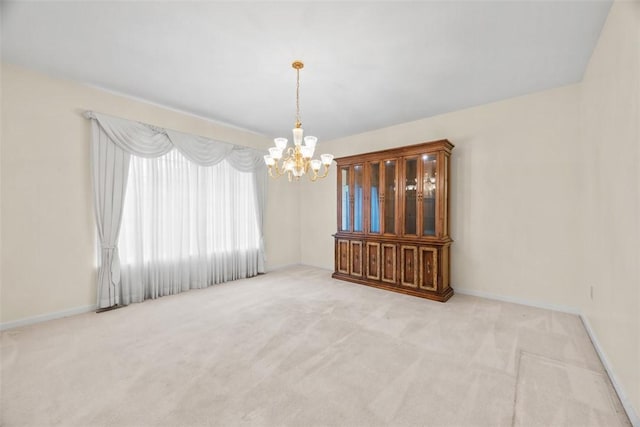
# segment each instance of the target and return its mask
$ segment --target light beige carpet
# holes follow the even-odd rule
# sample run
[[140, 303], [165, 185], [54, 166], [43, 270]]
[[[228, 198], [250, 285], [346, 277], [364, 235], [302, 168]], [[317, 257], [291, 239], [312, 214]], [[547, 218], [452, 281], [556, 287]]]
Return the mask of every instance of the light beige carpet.
[[68, 426], [185, 426], [189, 425], [340, 426], [625, 426], [630, 425], [578, 316], [460, 295], [444, 304], [330, 279], [330, 272], [312, 267], [293, 267], [250, 279], [137, 304], [113, 312], [81, 315], [3, 332], [1, 344], [2, 355], [1, 424], [5, 426], [63, 425]]

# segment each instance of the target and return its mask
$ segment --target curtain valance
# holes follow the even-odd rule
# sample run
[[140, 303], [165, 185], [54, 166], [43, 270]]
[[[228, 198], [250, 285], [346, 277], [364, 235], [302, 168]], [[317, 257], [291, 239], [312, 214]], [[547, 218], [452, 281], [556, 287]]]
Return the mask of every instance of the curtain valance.
[[255, 149], [236, 145], [199, 136], [162, 128], [105, 114], [88, 111], [84, 116], [96, 121], [112, 142], [131, 155], [150, 158], [164, 155], [175, 148], [189, 160], [201, 166], [212, 166], [225, 159], [236, 169], [243, 172], [249, 172], [264, 169], [263, 153]]

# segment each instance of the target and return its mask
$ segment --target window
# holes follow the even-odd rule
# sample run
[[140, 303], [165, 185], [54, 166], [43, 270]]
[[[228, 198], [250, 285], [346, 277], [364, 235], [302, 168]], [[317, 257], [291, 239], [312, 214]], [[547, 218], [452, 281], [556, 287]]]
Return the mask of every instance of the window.
[[256, 211], [256, 200], [253, 174], [238, 171], [225, 161], [209, 167], [198, 166], [188, 160], [175, 149], [162, 157], [153, 158], [131, 157], [119, 242], [119, 249], [123, 288], [131, 287], [124, 295], [131, 294], [134, 301], [180, 292], [187, 289], [203, 287], [216, 283], [257, 274], [260, 239]]

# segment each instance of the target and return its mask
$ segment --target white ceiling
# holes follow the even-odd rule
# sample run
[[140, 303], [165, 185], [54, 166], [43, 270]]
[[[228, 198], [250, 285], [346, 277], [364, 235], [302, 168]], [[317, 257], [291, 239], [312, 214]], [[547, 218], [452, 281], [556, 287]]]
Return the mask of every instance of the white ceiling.
[[294, 59], [304, 60], [306, 67], [301, 73], [301, 107], [304, 132], [328, 140], [580, 81], [609, 9], [611, 1], [387, 2], [62, 2], [4, 2], [2, 6], [2, 60], [143, 99], [271, 136], [289, 136], [294, 122], [295, 71], [289, 66]]

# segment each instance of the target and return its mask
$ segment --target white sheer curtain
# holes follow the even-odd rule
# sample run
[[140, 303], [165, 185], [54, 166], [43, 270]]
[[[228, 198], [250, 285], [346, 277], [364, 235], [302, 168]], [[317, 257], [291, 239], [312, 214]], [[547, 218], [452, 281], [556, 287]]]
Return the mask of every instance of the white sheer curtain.
[[[91, 162], [96, 220], [101, 247], [97, 285], [97, 306], [102, 308], [177, 292], [183, 290], [264, 272], [265, 250], [263, 235], [263, 228], [267, 172], [261, 151], [112, 116], [88, 111], [84, 114], [92, 123], [92, 153]], [[159, 245], [156, 258], [150, 249], [138, 244], [143, 252], [135, 252], [132, 245], [127, 253], [126, 294], [123, 290], [120, 272], [119, 239], [125, 196], [129, 191], [129, 162], [135, 158], [137, 170], [153, 170], [151, 166], [142, 166], [145, 160], [161, 159], [157, 165], [182, 165], [187, 169], [155, 174], [158, 185], [172, 183], [169, 187], [174, 191], [173, 177], [180, 177], [177, 182], [189, 177], [189, 205], [179, 204], [184, 196], [150, 196], [137, 206], [138, 225], [147, 224], [141, 215], [143, 208], [153, 215], [161, 204], [176, 209], [186, 209], [191, 213], [193, 203], [204, 203], [213, 188], [203, 184], [212, 170], [205, 173], [200, 168], [231, 167], [239, 174], [221, 181], [231, 186], [234, 197], [245, 197], [230, 203], [239, 224], [245, 209], [253, 212], [254, 222], [247, 218], [248, 224], [257, 224], [258, 255], [256, 263], [248, 248], [245, 252], [240, 235], [235, 235], [234, 251], [218, 251], [217, 240], [229, 243], [228, 233], [235, 232], [226, 222], [212, 224], [223, 228], [189, 231], [198, 238], [188, 244], [189, 251], [183, 251], [184, 242], [180, 242], [179, 252], [164, 246], [164, 239], [175, 244], [176, 232], [186, 225], [173, 225], [168, 235], [149, 235], [149, 241]], [[172, 258], [177, 253], [192, 266], [186, 270], [168, 262], [163, 265], [160, 260]], [[206, 233], [213, 237], [208, 268], [197, 262], [210, 249], [200, 239], [208, 238]], [[169, 215], [158, 219], [158, 229], [165, 230]], [[227, 202], [224, 198], [208, 202], [212, 207]], [[232, 253], [241, 253], [248, 258], [243, 261], [241, 256], [232, 257]], [[239, 186], [247, 180], [251, 181], [251, 185]], [[140, 189], [146, 185], [133, 183]], [[169, 250], [170, 258], [162, 258]], [[245, 247], [254, 245], [252, 238], [247, 238], [252, 242]], [[167, 199], [177, 204], [168, 205]], [[133, 284], [134, 277], [141, 280]], [[134, 227], [128, 219], [129, 228]], [[204, 221], [211, 219], [205, 215]], [[147, 189], [146, 194], [154, 193]]]
[[163, 156], [154, 158], [131, 157], [128, 182], [118, 248], [119, 248], [122, 289], [122, 304], [178, 293], [189, 289], [200, 288], [225, 281], [257, 275], [260, 255], [260, 241], [253, 174], [238, 171], [224, 160], [213, 166], [199, 166], [185, 158], [180, 152], [174, 150]]

